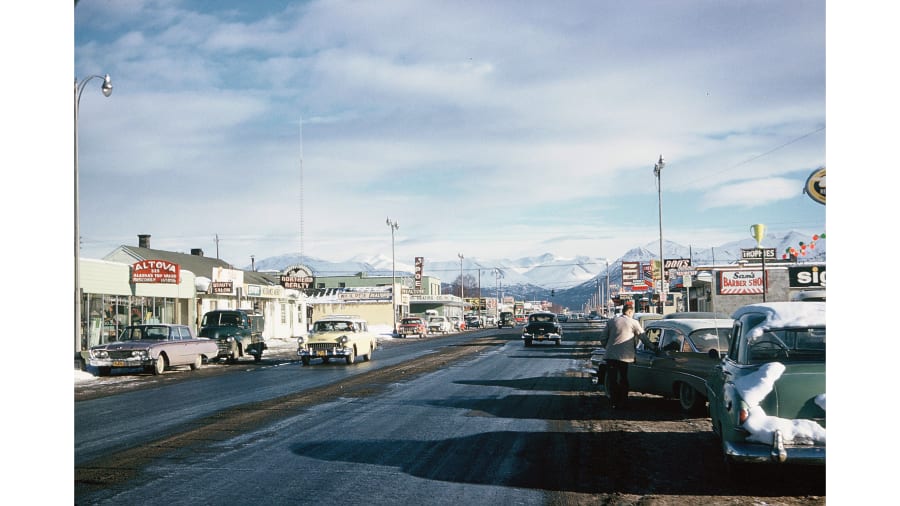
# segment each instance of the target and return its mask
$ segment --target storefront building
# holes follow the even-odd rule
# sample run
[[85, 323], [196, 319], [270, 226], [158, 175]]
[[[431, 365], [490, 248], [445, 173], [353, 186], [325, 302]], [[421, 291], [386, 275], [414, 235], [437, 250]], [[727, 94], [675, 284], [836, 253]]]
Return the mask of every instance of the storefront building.
[[74, 345], [77, 360], [91, 347], [114, 340], [124, 326], [143, 323], [169, 323], [189, 325], [197, 335], [202, 314], [213, 309], [245, 309], [265, 315], [264, 335], [266, 339], [289, 339], [306, 334], [308, 322], [306, 298], [302, 291], [282, 286], [277, 276], [235, 269], [225, 261], [204, 257], [202, 250], [196, 249], [187, 254], [149, 248], [149, 235], [139, 235], [139, 246], [120, 246], [101, 260], [79, 259], [81, 298], [80, 333], [76, 335]]

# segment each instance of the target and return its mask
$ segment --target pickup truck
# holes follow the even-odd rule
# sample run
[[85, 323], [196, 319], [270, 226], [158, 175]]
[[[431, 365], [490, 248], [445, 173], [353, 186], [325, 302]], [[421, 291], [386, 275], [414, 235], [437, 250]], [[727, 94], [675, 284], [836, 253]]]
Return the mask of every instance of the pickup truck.
[[218, 348], [218, 354], [214, 360], [225, 358], [230, 363], [236, 362], [239, 358], [249, 355], [253, 357], [255, 362], [259, 362], [264, 351], [267, 347], [262, 336], [264, 325], [264, 316], [246, 309], [210, 310], [202, 317], [199, 335], [216, 341]]

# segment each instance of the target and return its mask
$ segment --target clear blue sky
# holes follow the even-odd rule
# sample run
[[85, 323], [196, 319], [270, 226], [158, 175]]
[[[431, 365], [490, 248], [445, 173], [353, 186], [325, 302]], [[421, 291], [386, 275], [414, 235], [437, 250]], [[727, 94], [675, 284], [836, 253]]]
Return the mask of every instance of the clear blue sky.
[[442, 261], [456, 257], [509, 258], [544, 253], [616, 257], [631, 247], [656, 242], [659, 228], [654, 164], [662, 154], [663, 232], [665, 239], [706, 248], [749, 236], [749, 224], [766, 223], [770, 232], [825, 232], [825, 208], [801, 193], [807, 176], [825, 163], [826, 121], [825, 3], [821, 1], [762, 2], [656, 1], [614, 2], [522, 2], [322, 1], [300, 2], [117, 1], [81, 0], [74, 11], [74, 74], [79, 80], [93, 74], [110, 74], [115, 88], [110, 99], [99, 94], [100, 80], [90, 82], [79, 105], [82, 256], [99, 257], [147, 232], [153, 247], [184, 252], [197, 247], [242, 267], [257, 259], [293, 252], [338, 261], [359, 254], [391, 254], [387, 216], [398, 222], [396, 255], [410, 263], [414, 255]]

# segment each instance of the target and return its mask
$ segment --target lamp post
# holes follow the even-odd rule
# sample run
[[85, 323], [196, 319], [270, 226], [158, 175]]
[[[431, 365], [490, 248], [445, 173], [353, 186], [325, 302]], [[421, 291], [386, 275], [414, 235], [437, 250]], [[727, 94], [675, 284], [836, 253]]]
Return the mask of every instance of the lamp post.
[[664, 309], [666, 292], [664, 266], [663, 246], [662, 223], [661, 185], [661, 172], [665, 165], [665, 163], [661, 154], [658, 161], [654, 167], [654, 174], [657, 180], [659, 217], [659, 241], [660, 259], [659, 270], [660, 274], [659, 291], [659, 313], [663, 314]]
[[603, 316], [609, 317], [610, 313], [610, 308], [609, 306], [611, 298], [610, 293], [610, 281], [609, 264], [608, 259], [605, 259], [606, 267], [606, 297], [604, 301], [604, 307], [605, 315]]
[[395, 268], [394, 232], [400, 227], [397, 222], [387, 218], [385, 223], [391, 228], [392, 250], [392, 283], [391, 292], [392, 314], [393, 323], [392, 332], [392, 337], [396, 332], [397, 327], [396, 318], [397, 313], [396, 306], [396, 299], [395, 295], [396, 285], [395, 276], [396, 278]]
[[[464, 296], [463, 275], [463, 262], [464, 256], [460, 253], [458, 253], [458, 257], [460, 260], [460, 298], [464, 301]], [[465, 304], [463, 301], [463, 313], [465, 308]]]
[[502, 300], [502, 296], [500, 290], [500, 280], [503, 276], [503, 272], [498, 268], [494, 268], [494, 271], [497, 285], [496, 288], [496, 295], [497, 301], [495, 314], [495, 318], [499, 323], [499, 316], [500, 308]]
[[75, 351], [80, 350], [81, 324], [81, 304], [79, 264], [80, 247], [79, 190], [79, 138], [78, 131], [79, 105], [82, 93], [87, 83], [94, 78], [102, 79], [101, 92], [106, 97], [110, 96], [113, 89], [109, 75], [92, 75], [79, 82], [76, 77], [74, 88], [74, 297], [75, 303], [74, 310], [75, 314], [74, 329]]

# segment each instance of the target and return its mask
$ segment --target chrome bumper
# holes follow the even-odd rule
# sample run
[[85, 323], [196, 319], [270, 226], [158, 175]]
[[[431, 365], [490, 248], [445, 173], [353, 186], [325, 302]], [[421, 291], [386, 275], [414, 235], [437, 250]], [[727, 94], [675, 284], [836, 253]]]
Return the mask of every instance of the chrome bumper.
[[736, 462], [749, 463], [777, 463], [812, 465], [825, 465], [826, 459], [826, 450], [825, 446], [785, 444], [780, 432], [776, 431], [771, 445], [752, 442], [723, 442], [723, 451], [728, 458]]
[[541, 341], [542, 340], [553, 340], [560, 339], [560, 334], [552, 333], [546, 334], [523, 334], [521, 339], [529, 339]]
[[135, 357], [128, 357], [130, 358], [112, 359], [90, 358], [87, 363], [93, 367], [128, 368], [144, 367], [154, 365], [156, 359]]

